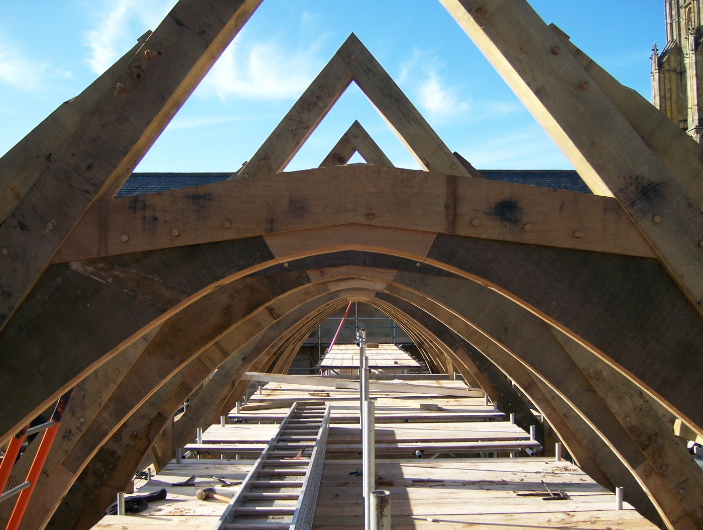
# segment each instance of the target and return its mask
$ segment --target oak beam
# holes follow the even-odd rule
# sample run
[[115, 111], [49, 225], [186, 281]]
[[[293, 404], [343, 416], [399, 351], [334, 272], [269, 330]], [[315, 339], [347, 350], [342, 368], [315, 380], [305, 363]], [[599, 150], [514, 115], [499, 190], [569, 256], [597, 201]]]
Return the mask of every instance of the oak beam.
[[441, 0], [442, 3], [502, 76], [555, 142], [594, 193], [613, 195], [648, 240], [679, 286], [699, 312], [703, 314], [703, 250], [699, 244], [703, 236], [703, 215], [628, 121], [572, 53], [559, 53], [564, 43], [541, 19], [526, 0]]
[[[655, 253], [614, 199], [573, 192], [561, 191], [481, 179], [456, 179], [451, 176], [397, 168], [362, 165], [329, 167], [271, 176], [267, 178], [231, 181], [140, 196], [119, 198], [92, 206], [56, 257], [56, 263], [152, 250], [354, 223], [366, 226], [391, 228], [460, 235], [474, 238], [499, 240], [655, 258]], [[342, 203], [329, 197], [344, 198]]]
[[[108, 439], [93, 456], [93, 460], [102, 462], [103, 466], [88, 466], [86, 462], [77, 478], [73, 476], [71, 470], [61, 470], [71, 474], [72, 478], [71, 483], [80, 485], [65, 492], [65, 496], [61, 495], [58, 491], [54, 491], [54, 498], [57, 506], [46, 526], [47, 530], [74, 528], [74, 524], [84, 518], [89, 519], [78, 528], [91, 528], [104, 514], [106, 506], [100, 514], [90, 513], [85, 513], [86, 497], [90, 498], [91, 486], [105, 479], [121, 462], [113, 456], [133, 443], [135, 437], [134, 432], [140, 433], [150, 421], [154, 412], [171, 393], [191, 366], [189, 362], [170, 378], [121, 424], [113, 436]], [[28, 530], [35, 528], [24, 524], [21, 530]]]
[[164, 321], [181, 308], [217, 286], [274, 263], [275, 259], [262, 238], [253, 238], [215, 245], [207, 245], [53, 266], [49, 268], [12, 320], [0, 333], [0, 399], [7, 407], [0, 419], [0, 439], [16, 432], [68, 389], [73, 387], [99, 366], [132, 342]]
[[[555, 392], [538, 377], [530, 373], [524, 365], [507, 351], [488, 338], [478, 334], [456, 315], [448, 311], [435, 302], [431, 301], [416, 293], [402, 289], [397, 296], [421, 308], [447, 325], [494, 363], [525, 393], [547, 419], [578, 463], [581, 468], [604, 487], [613, 488], [613, 484], [622, 485], [626, 490], [626, 500], [635, 506], [641, 514], [653, 521], [660, 520], [658, 512], [643, 488], [634, 477], [631, 469], [627, 468], [613, 450], [581, 415], [561, 396]], [[376, 296], [393, 304], [393, 295], [384, 293]]]
[[[88, 376], [76, 386], [58, 430], [56, 437], [57, 442], [53, 444], [35, 484], [23, 521], [30, 528], [41, 528], [35, 517], [40, 512], [49, 508], [52, 512], [61, 497], [54, 492], [50, 493], [51, 500], [40, 501], [37, 505], [37, 499], [43, 498], [45, 494], [43, 490], [48, 480], [60, 466], [63, 459], [79, 440], [94, 418], [128, 372], [133, 363], [143, 351], [158, 330], [156, 328], [105, 363]], [[13, 466], [12, 474], [8, 480], [8, 487], [13, 487], [24, 482], [33, 460], [28, 453]], [[7, 523], [14, 507], [13, 503], [0, 503], [0, 526]], [[48, 508], [43, 503], [49, 504]]]
[[[646, 449], [652, 442], [643, 437], [634, 437], [632, 429], [626, 428], [627, 422], [636, 423], [635, 406], [610, 406], [611, 398], [599, 385], [594, 388], [541, 320], [501, 295], [476, 283], [444, 278], [423, 279], [400, 273], [395, 282], [424, 293], [461, 315], [482, 337], [484, 333], [511, 352], [577, 408], [613, 446], [623, 460], [630, 466], [649, 494], [670, 528], [694, 528], [701, 517], [696, 514], [703, 513], [703, 472], [692, 460], [686, 465], [657, 452], [651, 453]], [[618, 384], [630, 383], [621, 391], [633, 394], [639, 390], [626, 378], [618, 378]], [[679, 493], [681, 476], [692, 485], [692, 491]], [[613, 384], [611, 375], [601, 372], [601, 377]], [[650, 410], [651, 415], [661, 422], [658, 414]], [[677, 447], [668, 447], [674, 455]], [[589, 351], [588, 356], [595, 358]]]
[[100, 76], [79, 95], [63, 103], [12, 148], [0, 158], [0, 225], [4, 222], [31, 188], [52, 159], [76, 130], [105, 92], [114, 89], [116, 78], [126, 67], [150, 35], [149, 31], [138, 39], [137, 44]]
[[52, 158], [33, 186], [0, 228], [0, 246], [9, 251], [0, 261], [0, 330], [4, 326], [46, 269], [55, 253], [94, 200], [112, 197], [259, 4], [262, 0], [210, 0], [206, 7], [198, 0], [180, 0], [142, 46], [144, 53], [137, 53], [116, 80], [115, 89], [106, 91], [58, 152]]
[[703, 210], [703, 161], [701, 157], [701, 146], [688, 134], [635, 90], [621, 84], [605, 70], [571, 42], [569, 37], [553, 24], [549, 24], [550, 28], [562, 41], [567, 49], [571, 52], [632, 126], [651, 150], [661, 161], [671, 175], [682, 188], [699, 210]]

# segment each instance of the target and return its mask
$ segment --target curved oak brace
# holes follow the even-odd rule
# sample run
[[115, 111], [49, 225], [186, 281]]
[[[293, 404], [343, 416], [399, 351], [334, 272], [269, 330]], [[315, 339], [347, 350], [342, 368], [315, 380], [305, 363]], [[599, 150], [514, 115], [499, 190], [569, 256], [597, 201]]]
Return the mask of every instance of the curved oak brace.
[[302, 326], [289, 338], [287, 347], [282, 348], [285, 359], [278, 370], [275, 368], [270, 372], [275, 373], [287, 374], [294, 359], [305, 341], [319, 324], [320, 324], [325, 320], [320, 315], [316, 315], [316, 318], [310, 319]]
[[[29, 344], [34, 346], [28, 354], [35, 357], [35, 365], [50, 362], [60, 352], [73, 362], [55, 366], [52, 381], [40, 381], [31, 375], [32, 362], [17, 365], [15, 357], [0, 356], [6, 370], [0, 372], [7, 380], [0, 391], [12, 389], [13, 374], [23, 375], [37, 389], [32, 398], [46, 397], [65, 375], [80, 375], [78, 368], [97, 362], [125, 339], [118, 333], [135, 334], [159, 316], [157, 309], [174, 311], [172, 303], [184, 300], [188, 284], [203, 290], [222, 281], [217, 279], [244, 268], [231, 257], [243, 254], [254, 264], [258, 253], [262, 261], [314, 254], [341, 248], [386, 248], [388, 253], [422, 259], [429, 252], [427, 262], [494, 285], [522, 304], [541, 309], [540, 313], [564, 331], [574, 332], [604, 358], [606, 351], [617, 364], [627, 367], [650, 392], [694, 426], [701, 411], [681, 395], [697, 396], [700, 356], [691, 355], [686, 344], [702, 344], [703, 331], [699, 317], [688, 306], [660, 265], [651, 260], [477, 240], [439, 235], [434, 244], [419, 233], [417, 237], [398, 239], [413, 233], [374, 228], [345, 226], [318, 231], [314, 240], [298, 232], [267, 237], [273, 252], [256, 248], [264, 242], [255, 239], [159, 251], [155, 253], [97, 260], [72, 266], [56, 265], [48, 272], [46, 289], [36, 293], [50, 295], [73, 309], [72, 315], [60, 314], [49, 306], [31, 317], [63, 340], [52, 342], [51, 354], [43, 355], [37, 337], [31, 333], [32, 326], [0, 335], [1, 351], [22, 351]], [[650, 302], [654, 300], [664, 304], [667, 310], [661, 314]], [[127, 314], [119, 314], [118, 308], [128, 304], [136, 310]], [[680, 376], [675, 384], [662, 377], [664, 373]], [[99, 332], [108, 317], [112, 323], [107, 333]], [[86, 306], [97, 297], [102, 300], [97, 309]], [[643, 368], [654, 364], [663, 368], [655, 372]], [[168, 276], [160, 272], [167, 261], [170, 267]], [[625, 340], [622, 330], [637, 330]], [[45, 296], [37, 296], [35, 304], [43, 305]], [[554, 305], [554, 292], [560, 292], [559, 304]], [[25, 418], [41, 409], [40, 402]], [[154, 292], [161, 294], [165, 299], [154, 299]], [[77, 322], [68, 327], [67, 319]], [[6, 402], [13, 402], [10, 391]], [[164, 279], [157, 283], [145, 279]], [[165, 283], [175, 289], [165, 290]]]
[[422, 352], [424, 350], [434, 366], [434, 370], [430, 372], [437, 374], [449, 374], [449, 364], [445, 352], [439, 344], [439, 342], [428, 333], [423, 333], [424, 330], [420, 329], [418, 325], [411, 324], [405, 319], [401, 318], [398, 322], [415, 344]]
[[480, 352], [466, 343], [462, 344], [447, 326], [416, 306], [396, 297], [392, 298], [393, 304], [384, 303], [385, 296], [376, 295], [381, 304], [371, 300], [372, 304], [388, 314], [397, 315], [398, 318], [411, 318], [429, 334], [433, 335], [439, 343], [444, 345], [453, 357], [457, 366], [462, 367], [478, 380], [481, 387], [493, 401], [502, 402], [504, 410], [514, 413], [517, 425], [528, 432], [533, 424], [537, 429], [537, 439], [544, 445], [543, 427], [531, 411], [529, 407], [513, 390], [511, 382], [488, 360], [493, 369], [488, 369], [485, 375], [480, 371], [474, 362], [474, 358], [479, 357], [485, 358]]
[[362, 283], [358, 283], [357, 281], [356, 286], [357, 284], [360, 288], [362, 285]]
[[[223, 388], [217, 397], [206, 396], [205, 391], [192, 402], [184, 415], [174, 426], [173, 441], [174, 447], [180, 446], [193, 437], [193, 433], [197, 427], [208, 428], [219, 416], [228, 415], [234, 406], [227, 407], [227, 403], [235, 391], [239, 378], [245, 371], [260, 371], [258, 367], [271, 348], [276, 348], [278, 344], [285, 342], [298, 328], [303, 320], [294, 321], [304, 316], [307, 309], [285, 317], [276, 323], [281, 325], [276, 329], [272, 326], [267, 330], [256, 348], [258, 356], [256, 360], [248, 364], [246, 369], [242, 373], [224, 374], [216, 381], [217, 373], [209, 383], [215, 383], [211, 395], [215, 394], [218, 386]], [[318, 312], [313, 311], [310, 317], [310, 322], [317, 322], [323, 320], [344, 306], [345, 302], [333, 304]], [[241, 399], [243, 392], [234, 396], [233, 403]]]
[[[625, 485], [628, 501], [649, 519], [658, 524], [660, 519], [653, 505], [633, 476], [631, 470], [627, 469], [612, 451], [581, 417], [575, 409], [549, 388], [541, 389], [523, 365], [517, 361], [507, 352], [489, 342], [487, 346], [490, 353], [490, 359], [495, 362], [536, 405], [552, 426], [581, 467], [597, 481], [607, 488], [613, 489], [613, 483]], [[457, 318], [436, 306], [432, 307], [419, 296], [413, 301], [413, 293], [408, 292], [405, 296], [437, 318], [442, 318], [444, 322], [452, 323], [455, 329], [462, 329], [462, 324]], [[379, 299], [388, 301], [395, 307], [407, 307], [408, 302], [386, 293], [377, 295]], [[417, 315], [423, 312], [416, 309], [413, 313]], [[542, 383], [538, 377], [537, 382]], [[583, 444], [588, 443], [588, 448]]]
[[[42, 469], [42, 473], [38, 476], [30, 502], [22, 522], [30, 528], [41, 528], [40, 524], [29, 524], [35, 514], [42, 509], [54, 509], [54, 505], [61, 498], [53, 493], [48, 508], [39, 508], [34, 504], [48, 479], [54, 474], [64, 458], [77, 442], [136, 360], [146, 347], [158, 330], [157, 327], [95, 370], [76, 386], [58, 430], [56, 440], [48, 454]], [[34, 459], [26, 452], [21, 459], [13, 466], [12, 473], [8, 481], [8, 488], [23, 483]], [[13, 503], [0, 503], [0, 526], [6, 525], [14, 507]]]
[[[195, 363], [157, 413], [154, 422], [135, 440], [128, 455], [121, 454], [115, 483], [122, 486], [123, 478], [129, 475], [141, 461], [156, 437], [181, 404], [195, 388], [227, 358], [226, 352], [241, 347], [242, 335], [248, 331], [269, 323], [299, 306], [304, 300], [321, 296], [325, 299], [336, 299], [340, 295], [330, 292], [326, 285], [309, 285], [303, 289], [296, 289], [266, 306], [265, 311], [257, 309], [252, 315], [219, 338], [215, 343], [203, 350], [202, 343], [207, 343], [222, 327], [220, 312], [203, 311], [203, 307], [235, 306], [237, 310], [246, 312], [256, 301], [257, 292], [246, 288], [246, 284], [252, 280], [269, 284], [271, 277], [254, 277], [239, 281], [239, 290], [244, 287], [241, 300], [228, 299], [227, 291], [233, 291], [234, 285], [216, 291], [186, 309], [183, 316], [179, 315], [165, 324], [166, 340], [152, 343], [147, 359], [141, 361], [142, 370], [132, 367], [133, 377], [140, 380], [146, 389], [150, 381], [159, 375], [149, 357], [163, 360], [167, 354], [174, 358], [174, 351], [185, 350], [186, 356], [190, 344], [202, 344], [194, 347], [200, 353]], [[45, 490], [50, 498], [37, 501], [45, 504], [45, 510], [34, 515], [47, 517], [52, 513], [47, 505], [58, 491], [68, 492], [72, 476], [65, 474], [56, 477]], [[184, 322], [189, 321], [202, 333], [187, 337], [177, 335], [171, 340], [173, 330], [188, 329]], [[129, 399], [122, 393], [110, 398], [117, 403], [106, 407], [114, 411], [129, 404]], [[92, 480], [81, 488], [79, 497], [85, 502], [90, 492], [96, 489], [100, 480]], [[91, 441], [83, 441], [81, 449], [88, 452], [94, 443], [100, 443], [95, 432], [91, 432]], [[106, 468], [107, 464], [94, 458], [89, 465], [100, 473]], [[103, 496], [96, 501], [98, 508], [92, 511], [92, 517], [100, 514]], [[135, 413], [140, 419], [142, 415], [153, 415], [155, 411], [145, 411], [143, 407]], [[81, 514], [86, 506], [74, 507], [72, 513]], [[351, 285], [337, 282], [336, 289], [345, 289]], [[114, 451], [104, 457], [115, 458]], [[97, 424], [99, 428], [106, 423], [105, 419]], [[90, 515], [86, 515], [88, 521], [96, 522]], [[197, 323], [198, 314], [206, 315]], [[297, 277], [301, 273], [292, 273], [291, 278]], [[299, 280], [293, 279], [293, 286]], [[251, 337], [245, 334], [245, 341]], [[66, 526], [65, 520], [60, 526]], [[114, 423], [119, 426], [119, 419]]]
[[[103, 461], [107, 464], [100, 469], [91, 468], [83, 470], [77, 479], [69, 470], [63, 471], [70, 475], [71, 482], [79, 484], [80, 488], [74, 489], [70, 494], [76, 497], [82, 497], [83, 487], [86, 487], [85, 494], [90, 495], [90, 482], [99, 480], [111, 472], [120, 462], [112, 457], [129, 439], [136, 436], [150, 421], [152, 416], [148, 414], [132, 414], [126, 422], [122, 424], [112, 437], [102, 446], [93, 458]], [[47, 524], [45, 528], [50, 529], [62, 529], [71, 528], [70, 524], [63, 524], [67, 521], [73, 521], [82, 515], [74, 510], [74, 506], [69, 497], [59, 497], [53, 500], [59, 502], [53, 517]], [[156, 410], [168, 397], [175, 388], [192, 364], [188, 363], [156, 391], [150, 397], [142, 406], [144, 410]], [[24, 529], [32, 528], [25, 523]]]
[[[294, 273], [280, 283], [281, 277], [252, 277], [215, 291], [166, 322], [162, 328], [163, 334], [158, 334], [131, 368], [129, 373], [113, 393], [99, 415], [87, 428], [80, 440], [80, 445], [65, 457], [62, 466], [73, 474], [63, 473], [52, 477], [45, 489], [33, 496], [40, 503], [48, 504], [58, 490], [67, 493], [73, 479], [91, 462], [91, 457], [105, 442], [105, 428], [111, 436], [130, 415], [157, 415], [161, 421], [170, 418], [195, 388], [227, 358], [225, 350], [242, 346], [241, 337], [245, 335], [245, 342], [251, 339], [247, 332], [273, 322], [297, 307], [307, 299], [329, 294], [325, 285], [309, 285], [301, 290], [297, 288], [301, 281], [301, 273]], [[193, 363], [191, 368], [158, 411], [144, 412], [143, 404], [135, 413], [134, 404], [143, 395], [154, 391], [167, 380], [174, 366], [185, 362]], [[155, 436], [162, 431], [165, 422], [149, 427], [135, 443], [137, 454], [143, 444], [147, 452]], [[81, 489], [80, 498], [85, 499], [98, 482], [94, 481]], [[188, 333], [188, 321], [200, 333]], [[106, 463], [101, 462], [92, 465], [100, 470], [105, 469]], [[212, 307], [228, 308], [223, 311], [211, 312]], [[123, 465], [129, 467], [131, 463], [122, 456]], [[136, 458], [135, 468], [142, 459], [142, 455]], [[48, 508], [42, 511], [46, 516], [51, 514]], [[276, 283], [278, 288], [289, 287], [276, 293]], [[49, 498], [42, 501], [44, 490]], [[228, 324], [231, 329], [222, 334]], [[140, 387], [136, 390], [134, 380]], [[73, 510], [80, 514], [83, 510]]]
[[[236, 278], [276, 261], [262, 238], [253, 238], [213, 246], [209, 245], [52, 266], [47, 271], [0, 335], [0, 397], [7, 405], [6, 411], [0, 418], [0, 439], [19, 430], [61, 394], [78, 383], [98, 366], [200, 296]], [[21, 402], [15, 398], [24, 393]], [[41, 365], [42, 373], [36, 371]]]
[[[513, 246], [508, 249], [514, 249], [519, 247], [521, 246]], [[468, 240], [461, 240], [464, 241], [470, 241]], [[621, 256], [619, 259], [623, 259]], [[545, 271], [539, 271], [542, 273]], [[435, 246], [436, 248], [436, 244], [435, 242]], [[553, 287], [553, 284], [552, 286], [549, 287]], [[275, 245], [274, 248], [276, 248]], [[650, 288], [652, 287], [650, 286], [649, 286]], [[279, 246], [278, 248], [280, 248]], [[527, 261], [529, 261], [528, 259]], [[434, 252], [434, 249], [433, 250]]]
[[[396, 321], [402, 328], [412, 332], [415, 337], [429, 343], [436, 352], [443, 357], [446, 365], [446, 372], [451, 378], [455, 371], [460, 373], [467, 385], [471, 386], [475, 384], [479, 386], [489, 396], [495, 396], [497, 402], [497, 393], [493, 387], [484, 378], [483, 383], [486, 388], [478, 384], [468, 366], [476, 367], [466, 356], [457, 356], [455, 352], [444, 340], [440, 339], [438, 335], [428, 329], [415, 318], [411, 319], [408, 315], [395, 310], [395, 309], [384, 304], [381, 304], [375, 299], [368, 302]], [[445, 327], [444, 331], [449, 332]]]
[[[646, 495], [643, 499], [638, 499], [644, 502], [637, 502], [637, 492], [639, 488], [638, 484], [635, 481], [632, 485], [625, 480], [620, 480], [616, 483], [623, 484], [627, 484], [630, 498], [629, 500], [639, 508], [652, 519], [656, 519], [656, 513], [652, 514], [647, 512], [647, 507], [651, 506], [647, 501]], [[611, 458], [609, 469], [616, 468], [621, 465], [616, 457], [613, 461], [613, 459]], [[534, 393], [535, 389], [527, 385], [524, 386], [528, 389], [528, 394]], [[628, 477], [633, 478], [629, 471], [625, 470], [626, 478]], [[567, 409], [573, 414], [571, 415], [576, 416], [572, 408]], [[606, 484], [610, 485], [610, 483], [606, 478], [605, 481]], [[560, 431], [558, 422], [556, 431]], [[600, 476], [596, 473], [592, 473], [597, 477]], [[555, 396], [551, 399], [557, 399]], [[520, 369], [524, 371], [524, 367]], [[582, 457], [582, 461], [586, 459]], [[521, 366], [518, 362], [518, 366], [521, 367]], [[574, 453], [578, 453], [575, 450]], [[611, 450], [605, 448], [609, 451]], [[610, 454], [612, 455], [612, 451]], [[607, 461], [607, 459], [603, 459]], [[584, 463], [588, 463], [587, 461]]]
[[[76, 523], [70, 527], [76, 530], [89, 529], [101, 518], [106, 508], [113, 500], [117, 492], [122, 491], [133, 476], [139, 465], [147, 454], [156, 437], [171, 419], [181, 404], [177, 402], [178, 387], [155, 414], [151, 411], [138, 411], [138, 416], [145, 413], [153, 416], [150, 422], [138, 436], [131, 436], [129, 444], [123, 444], [111, 454], [119, 463], [109, 475], [82, 485], [80, 497], [73, 496], [74, 501], [80, 498], [81, 504], [73, 504], [74, 513], [82, 514]], [[229, 333], [239, 335], [238, 342], [248, 341], [216, 368], [219, 372], [223, 367], [225, 373], [232, 370], [235, 365], [240, 378], [246, 367], [242, 365], [249, 357], [253, 356], [262, 334], [261, 328], [268, 329], [265, 324], [259, 323], [254, 328], [239, 326]], [[196, 398], [211, 396], [216, 392], [220, 382], [227, 382], [221, 376], [216, 380], [216, 375], [208, 382]], [[94, 459], [85, 470], [88, 474], [100, 476], [107, 463]], [[335, 303], [339, 295], [334, 292], [314, 299], [321, 304]], [[59, 527], [69, 527], [68, 521], [63, 520], [59, 523], [55, 516], [54, 523]], [[185, 415], [174, 424], [174, 428], [184, 419]], [[299, 312], [301, 307], [286, 315]], [[183, 429], [179, 429], [177, 433], [171, 434], [177, 436]], [[90, 497], [92, 491], [92, 501], [86, 502]], [[91, 474], [90, 469], [97, 471]], [[72, 501], [68, 498], [64, 503]], [[186, 413], [192, 408], [189, 406]]]
[[[640, 423], [647, 435], [640, 435], [633, 439], [633, 430], [628, 427], [634, 424], [636, 411], [633, 404], [625, 413], [623, 403], [618, 403], [599, 386], [592, 386], [543, 321], [495, 292], [480, 285], [447, 278], [421, 278], [401, 272], [394, 281], [438, 301], [461, 317], [475, 330], [474, 334], [481, 340], [488, 337], [508, 350], [572, 404], [601, 434], [633, 471], [650, 496], [665, 520], [673, 528], [690, 528], [700, 518], [697, 514], [703, 512], [703, 472], [691, 460], [685, 449], [674, 440], [673, 434], [656, 412], [649, 410], [648, 420], [660, 426], [653, 432]], [[637, 401], [637, 392], [643, 395], [639, 388], [624, 378], [619, 378], [618, 384], [630, 383], [619, 390], [628, 395], [630, 400]], [[600, 372], [600, 377], [608, 378], [607, 373], [617, 373], [603, 362], [609, 372]], [[691, 486], [679, 492], [682, 478]], [[394, 291], [393, 286], [388, 286], [389, 293]]]
[[[501, 272], [502, 262], [489, 258], [496, 253], [523, 254], [519, 268], [536, 277], [545, 276], [545, 271], [560, 268], [571, 276], [589, 278], [583, 269], [587, 268], [598, 284], [594, 290], [590, 285], [586, 296], [602, 296], [605, 300], [594, 300], [599, 310], [608, 312], [612, 296], [623, 285], [645, 292], [642, 274], [649, 275], [645, 280], [658, 284], [660, 294], [675, 302], [678, 295], [673, 283], [659, 278], [664, 269], [647, 261], [593, 253], [556, 254], [557, 250], [544, 247], [507, 245], [491, 248], [488, 242], [471, 238], [449, 239], [456, 236], [441, 236], [433, 243], [433, 234], [353, 225], [268, 236], [266, 240], [274, 254], [257, 238], [159, 251], [142, 255], [136, 254], [51, 267], [20, 310], [24, 316], [0, 335], [0, 351], [17, 352], [31, 344], [36, 345], [29, 352], [35, 362], [19, 363], [9, 356], [0, 356], [1, 393], [8, 389], [7, 401], [11, 403], [13, 392], [12, 381], [23, 379], [35, 387], [32, 396], [45, 396], [46, 403], [60, 392], [59, 380], [65, 386], [75, 383], [88, 373], [88, 368], [111, 354], [129, 337], [145, 331], [144, 326], [153, 325], [205, 291], [265, 265], [268, 260], [286, 260], [313, 254], [348, 248], [379, 251], [424, 260], [431, 247], [430, 260], [442, 267], [461, 269], [458, 257], [476, 260], [487, 248], [486, 262], [497, 271], [482, 271], [472, 277], [490, 276], [489, 272]], [[30, 331], [37, 325], [56, 334], [63, 355], [58, 355], [52, 341], [50, 358], [71, 360], [51, 367], [53, 377], [49, 382], [31, 376], [31, 367], [48, 362], [42, 350], [50, 345], [35, 344], [40, 338]], [[700, 322], [681, 331], [691, 321], [681, 320], [679, 313], [686, 310], [678, 308], [665, 314], [679, 331], [676, 337], [693, 335]], [[656, 349], [656, 359], [671, 359], [672, 352], [661, 344], [666, 332], [653, 340], [649, 336], [642, 349]], [[629, 312], [616, 311], [613, 316], [620, 321], [618, 326], [612, 326], [612, 334], [633, 326], [633, 322], [622, 322]], [[37, 413], [45, 403], [35, 403], [35, 408], [16, 419], [4, 432], [13, 432], [24, 418]], [[650, 335], [659, 328], [659, 320], [650, 315], [645, 332]], [[604, 280], [601, 270], [605, 266], [616, 286]], [[465, 251], [474, 247], [478, 252], [466, 252], [451, 247], [457, 240]], [[108, 334], [101, 331], [106, 318], [112, 323]], [[122, 315], [117, 308], [128, 305], [135, 309]], [[61, 311], [47, 301], [47, 297], [61, 302]], [[636, 299], [638, 312], [647, 311], [647, 306]], [[564, 289], [574, 290], [569, 276]], [[97, 299], [101, 301], [97, 309], [88, 305]], [[627, 356], [627, 343], [617, 349]], [[686, 370], [687, 377], [696, 377], [697, 371]], [[686, 416], [689, 423], [696, 424], [690, 411]], [[73, 309], [70, 315], [65, 314], [65, 306]], [[168, 262], [169, 274], [162, 272]], [[9, 413], [2, 421], [14, 419]], [[550, 277], [550, 284], [545, 294], [552, 293]], [[526, 283], [534, 289], [532, 278]], [[485, 182], [467, 179], [461, 182]], [[604, 318], [606, 326], [613, 318]], [[525, 290], [524, 284], [514, 290]], [[628, 306], [629, 297], [621, 303]], [[511, 281], [516, 276], [511, 269]], [[13, 414], [20, 409], [12, 407]]]
[[530, 399], [550, 423], [583, 470], [603, 486], [613, 489], [613, 484], [622, 485], [626, 490], [627, 500], [643, 515], [653, 521], [660, 520], [656, 509], [641, 486], [634, 478], [631, 470], [627, 468], [599, 434], [583, 419], [578, 411], [547, 385], [542, 385], [542, 380], [531, 372], [507, 351], [489, 340], [478, 341], [465, 322], [439, 305], [416, 293], [405, 291], [401, 298], [387, 293], [376, 295], [380, 299], [396, 305], [398, 300], [405, 303], [410, 303], [437, 319], [460, 335], [463, 341], [467, 335], [474, 343], [469, 346], [474, 346], [512, 380]]
[[439, 234], [425, 262], [489, 285], [569, 335], [625, 374], [678, 416], [703, 430], [703, 410], [695, 405], [703, 379], [703, 357], [698, 353], [703, 345], [703, 321], [658, 261], [525, 245], [506, 244]]

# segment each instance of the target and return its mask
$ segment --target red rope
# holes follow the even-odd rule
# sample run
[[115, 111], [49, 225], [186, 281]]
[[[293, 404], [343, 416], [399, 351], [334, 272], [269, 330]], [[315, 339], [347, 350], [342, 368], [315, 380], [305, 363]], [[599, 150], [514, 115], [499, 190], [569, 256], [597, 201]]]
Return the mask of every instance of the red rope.
[[349, 304], [346, 310], [341, 322], [328, 349], [327, 348], [327, 352], [331, 351], [342, 328], [344, 322], [351, 307], [352, 303], [353, 302], [349, 302]]

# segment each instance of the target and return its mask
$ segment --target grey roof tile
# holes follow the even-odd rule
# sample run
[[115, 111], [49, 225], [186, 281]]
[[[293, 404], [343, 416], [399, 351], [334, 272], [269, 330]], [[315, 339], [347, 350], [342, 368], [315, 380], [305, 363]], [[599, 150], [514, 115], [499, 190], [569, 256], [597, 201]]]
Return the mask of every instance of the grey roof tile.
[[[117, 194], [117, 197], [132, 196], [221, 182], [227, 179], [232, 173], [228, 172], [220, 173], [133, 173]], [[591, 193], [583, 181], [575, 171], [563, 170], [480, 170], [487, 179], [506, 182], [586, 193]]]

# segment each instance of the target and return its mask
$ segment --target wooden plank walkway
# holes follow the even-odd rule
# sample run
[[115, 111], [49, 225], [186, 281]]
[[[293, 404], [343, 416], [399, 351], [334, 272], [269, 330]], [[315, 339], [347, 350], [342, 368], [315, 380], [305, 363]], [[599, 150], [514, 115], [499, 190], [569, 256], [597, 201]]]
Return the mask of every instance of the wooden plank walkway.
[[[440, 449], [443, 443], [465, 448], [471, 444], [490, 442], [529, 443], [529, 434], [508, 422], [502, 413], [497, 414], [479, 398], [455, 398], [447, 396], [375, 393], [379, 418], [384, 418], [377, 427], [376, 442], [391, 448], [380, 453], [377, 462], [377, 488], [392, 491], [392, 526], [394, 530], [441, 528], [449, 530], [459, 529], [512, 530], [518, 528], [581, 528], [651, 530], [656, 528], [626, 504], [623, 511], [615, 511], [615, 497], [567, 461], [557, 463], [545, 458], [451, 458], [449, 453], [458, 453], [455, 449]], [[200, 460], [185, 459], [182, 464], [170, 463], [147, 484], [138, 485], [140, 494], [166, 487], [169, 498], [152, 504], [145, 513], [123, 516], [107, 516], [94, 528], [110, 530], [142, 530], [177, 527], [193, 530], [212, 530], [227, 504], [216, 500], [200, 501], [194, 496], [198, 489], [213, 486], [226, 495], [233, 495], [261, 450], [276, 430], [276, 418], [282, 417], [293, 401], [332, 403], [332, 422], [327, 453], [313, 529], [363, 529], [363, 504], [361, 496], [361, 477], [355, 475], [361, 468], [358, 424], [358, 393], [340, 388], [306, 389], [278, 383], [270, 383], [260, 392], [255, 394], [237, 417], [242, 422], [211, 426], [203, 435], [204, 445], [224, 444], [235, 449], [246, 460], [220, 459], [215, 453]], [[570, 499], [561, 501], [545, 501], [538, 497], [522, 497], [516, 493], [543, 490], [542, 480], [552, 489], [565, 491]], [[193, 475], [198, 477], [195, 486], [173, 487], [172, 483], [184, 481]], [[423, 459], [409, 458], [414, 452], [405, 445], [424, 448]], [[214, 476], [233, 482], [232, 486], [224, 487]], [[438, 411], [420, 408], [421, 404], [437, 405]], [[442, 385], [462, 384], [454, 381], [440, 381]]]
[[[555, 463], [542, 458], [489, 459], [476, 459], [377, 461], [377, 488], [391, 491], [392, 525], [394, 530], [431, 528], [513, 530], [517, 528], [599, 528], [652, 530], [657, 529], [626, 504], [624, 511], [615, 511], [615, 496], [594, 482], [577, 467], [565, 462]], [[363, 529], [363, 503], [360, 496], [361, 478], [348, 474], [359, 466], [358, 461], [328, 461], [325, 466], [314, 524], [316, 530], [330, 530], [336, 528]], [[530, 491], [543, 491], [542, 480], [552, 489], [563, 490], [571, 499], [562, 501], [544, 501], [539, 497], [519, 497], [516, 493]]]

